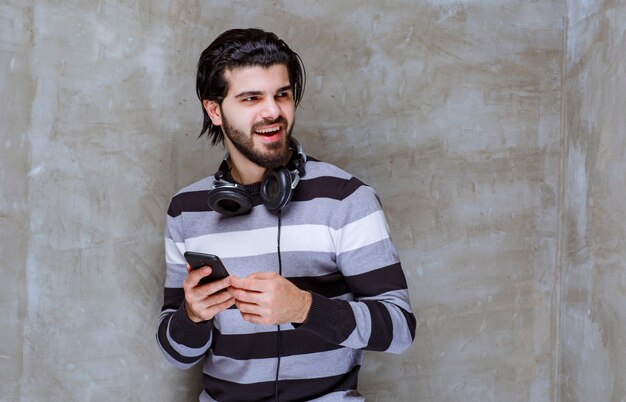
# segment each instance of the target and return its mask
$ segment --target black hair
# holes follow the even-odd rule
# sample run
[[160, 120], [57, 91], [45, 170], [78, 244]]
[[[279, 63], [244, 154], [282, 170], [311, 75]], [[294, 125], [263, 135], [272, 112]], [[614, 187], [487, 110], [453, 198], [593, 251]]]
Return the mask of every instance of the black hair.
[[[276, 64], [286, 64], [294, 98], [296, 108], [303, 96], [306, 78], [304, 66], [300, 56], [289, 48], [287, 44], [273, 33], [254, 28], [247, 29], [234, 29], [226, 31], [217, 37], [202, 53], [198, 62], [196, 85], [196, 90], [201, 103], [205, 100], [216, 101], [220, 106], [229, 91], [228, 82], [225, 75], [228, 70], [244, 67], [259, 66], [266, 68]], [[206, 132], [213, 145], [219, 142], [223, 143], [224, 137], [220, 127], [213, 125], [203, 105], [202, 110], [204, 118], [201, 136]]]

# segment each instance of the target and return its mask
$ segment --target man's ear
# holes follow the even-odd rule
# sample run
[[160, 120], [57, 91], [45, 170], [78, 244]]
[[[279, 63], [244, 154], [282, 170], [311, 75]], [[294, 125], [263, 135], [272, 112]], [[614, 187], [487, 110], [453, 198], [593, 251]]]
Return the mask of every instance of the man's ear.
[[222, 124], [221, 109], [219, 104], [215, 101], [207, 100], [203, 100], [202, 103], [204, 108], [212, 122], [214, 126], [221, 126]]

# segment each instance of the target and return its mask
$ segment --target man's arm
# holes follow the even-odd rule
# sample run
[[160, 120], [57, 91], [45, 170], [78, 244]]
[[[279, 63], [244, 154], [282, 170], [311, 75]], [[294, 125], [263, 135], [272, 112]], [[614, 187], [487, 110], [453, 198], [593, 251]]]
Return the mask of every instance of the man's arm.
[[[164, 291], [164, 303], [162, 307], [156, 337], [161, 350], [167, 360], [176, 366], [185, 369], [189, 368], [201, 360], [211, 344], [213, 324], [212, 320], [208, 320], [198, 323], [189, 318], [188, 307], [185, 301], [185, 286], [192, 288], [195, 286], [189, 282], [198, 281], [202, 272], [193, 272], [194, 277], [188, 278], [187, 264], [184, 258], [184, 239], [182, 233], [182, 216], [173, 201], [168, 211], [165, 233], [165, 251], [167, 270]], [[201, 317], [195, 317], [194, 312], [190, 313], [197, 321], [201, 321]], [[186, 279], [188, 283], [184, 286]]]
[[407, 349], [414, 340], [416, 321], [411, 309], [406, 281], [397, 252], [390, 238], [388, 228], [380, 202], [373, 189], [354, 178], [346, 182], [337, 198], [342, 200], [335, 212], [333, 237], [336, 249], [336, 260], [348, 289], [354, 296], [354, 300], [350, 301], [326, 297], [313, 292], [310, 309], [307, 319], [300, 329], [312, 332], [327, 341], [356, 349], [363, 349], [399, 353]]
[[309, 312], [306, 322], [299, 328], [309, 331], [330, 342], [352, 348], [396, 353], [400, 353], [407, 349], [414, 339], [416, 322], [409, 303], [406, 289], [399, 288], [367, 297], [364, 292], [359, 294], [357, 288], [367, 281], [366, 288], [373, 289], [381, 282], [376, 282], [376, 277], [394, 275], [393, 271], [401, 271], [399, 264], [395, 267], [386, 267], [358, 278], [346, 278], [346, 282], [355, 294], [356, 301], [347, 301], [329, 298], [313, 293]]

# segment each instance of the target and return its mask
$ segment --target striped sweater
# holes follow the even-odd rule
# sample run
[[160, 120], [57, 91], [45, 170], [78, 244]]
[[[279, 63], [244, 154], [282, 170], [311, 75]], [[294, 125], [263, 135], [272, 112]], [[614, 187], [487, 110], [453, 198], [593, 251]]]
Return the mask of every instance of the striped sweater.
[[[253, 196], [253, 209], [249, 214], [227, 218], [209, 209], [205, 200], [214, 177], [206, 178], [185, 188], [173, 197], [167, 215], [165, 244], [167, 269], [163, 305], [157, 332], [157, 341], [165, 357], [179, 368], [188, 368], [203, 360], [203, 383], [205, 388], [200, 396], [200, 401], [273, 401], [277, 388], [280, 400], [363, 401], [356, 389], [363, 350], [400, 353], [410, 345], [414, 337], [415, 319], [410, 306], [406, 282], [396, 250], [391, 241], [379, 200], [373, 189], [339, 168], [316, 160], [308, 160], [305, 174], [299, 183], [289, 204], [283, 209], [280, 236], [282, 275], [302, 289], [310, 291], [313, 297], [307, 321], [303, 324], [268, 325], [252, 324], [243, 320], [238, 310], [234, 307], [220, 313], [207, 323], [195, 324], [188, 319], [183, 305], [184, 295], [182, 283], [187, 274], [183, 253], [188, 250], [217, 254], [231, 274], [244, 277], [254, 272], [278, 271], [278, 217], [264, 208], [259, 196]], [[275, 375], [279, 365], [278, 384]]]

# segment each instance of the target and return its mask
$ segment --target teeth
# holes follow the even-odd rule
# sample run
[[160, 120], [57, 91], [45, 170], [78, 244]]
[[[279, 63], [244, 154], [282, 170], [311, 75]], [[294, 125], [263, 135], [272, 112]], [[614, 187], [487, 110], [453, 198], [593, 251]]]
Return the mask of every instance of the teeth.
[[257, 133], [265, 134], [278, 131], [280, 130], [280, 127], [276, 127], [278, 128], [274, 128], [262, 130], [256, 130]]

